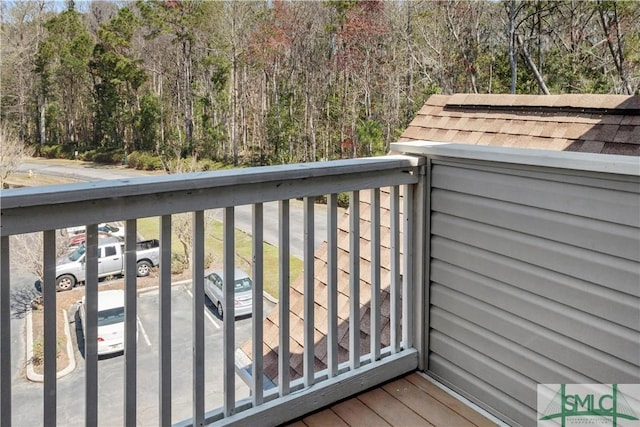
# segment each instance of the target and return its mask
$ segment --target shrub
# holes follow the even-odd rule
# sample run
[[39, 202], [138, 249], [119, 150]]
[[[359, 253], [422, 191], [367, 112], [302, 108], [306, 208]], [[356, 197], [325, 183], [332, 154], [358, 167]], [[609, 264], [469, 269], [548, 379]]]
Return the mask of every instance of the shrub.
[[58, 157], [58, 153], [60, 149], [58, 145], [45, 145], [40, 147], [40, 155], [47, 158], [56, 158]]
[[348, 208], [349, 206], [349, 194], [348, 192], [344, 192], [338, 194], [337, 202], [338, 206], [344, 208]]
[[148, 167], [152, 162], [152, 158], [153, 156], [149, 153], [145, 152], [141, 152], [139, 156], [137, 166], [136, 164], [136, 169], [141, 170], [149, 170]]
[[161, 159], [159, 157], [149, 154], [147, 154], [144, 158], [143, 163], [144, 169], [149, 171], [156, 170], [161, 170], [163, 167]]
[[140, 159], [141, 153], [137, 151], [134, 151], [128, 155], [127, 158], [127, 164], [129, 168], [139, 169], [138, 165], [140, 164]]
[[118, 164], [122, 162], [123, 156], [122, 150], [118, 149], [98, 152], [94, 155], [93, 160], [94, 162], [106, 164]]
[[96, 154], [96, 150], [88, 150], [84, 152], [79, 154], [78, 158], [81, 160], [86, 161], [93, 161]]
[[[338, 193], [337, 198], [337, 205], [342, 208], [346, 208], [345, 209], [349, 207], [349, 197], [350, 193], [348, 192], [344, 192], [342, 193]], [[320, 195], [315, 197], [315, 202], [321, 204], [326, 204], [328, 203], [327, 196], [325, 195]]]
[[183, 254], [176, 253], [172, 253], [171, 268], [172, 274], [179, 274], [185, 271], [189, 267], [188, 262], [186, 258]]
[[198, 166], [199, 170], [204, 171], [211, 171], [228, 168], [224, 164], [218, 161], [213, 160], [209, 159], [204, 159], [198, 162]]
[[40, 156], [48, 158], [74, 159], [75, 146], [70, 145], [66, 144], [47, 144], [38, 148]]

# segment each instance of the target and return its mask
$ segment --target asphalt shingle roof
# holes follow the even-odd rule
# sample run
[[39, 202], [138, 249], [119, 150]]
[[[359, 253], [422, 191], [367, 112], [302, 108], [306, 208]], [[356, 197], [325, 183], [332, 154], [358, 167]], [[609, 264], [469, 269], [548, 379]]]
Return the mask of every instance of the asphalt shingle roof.
[[457, 94], [431, 96], [402, 135], [400, 141], [419, 140], [526, 148], [640, 156], [640, 96], [604, 95], [525, 95]]
[[[426, 140], [444, 142], [611, 154], [640, 155], [640, 96], [596, 95], [492, 95], [459, 94], [431, 96], [401, 136], [399, 141]], [[369, 191], [362, 191], [360, 197], [360, 266], [361, 320], [360, 324], [361, 354], [369, 353], [370, 309], [370, 202]], [[339, 362], [348, 361], [349, 273], [349, 217], [347, 213], [339, 222], [338, 239], [338, 308]], [[327, 300], [327, 242], [315, 253], [315, 370], [326, 368]], [[384, 188], [381, 197], [381, 263], [382, 307], [381, 342], [383, 346], [389, 345], [389, 298], [390, 266], [389, 193]], [[290, 373], [294, 379], [303, 376], [303, 281], [300, 277], [291, 287]], [[264, 368], [266, 376], [277, 382], [278, 333], [279, 334], [277, 306], [264, 322]], [[251, 359], [251, 341], [241, 345], [241, 350]]]

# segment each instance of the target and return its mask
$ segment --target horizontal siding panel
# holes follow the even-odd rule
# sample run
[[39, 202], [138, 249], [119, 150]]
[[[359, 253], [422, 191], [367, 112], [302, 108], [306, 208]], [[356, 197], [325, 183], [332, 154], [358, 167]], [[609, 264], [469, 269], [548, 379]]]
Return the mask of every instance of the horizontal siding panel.
[[481, 248], [561, 273], [573, 276], [594, 283], [636, 296], [640, 296], [640, 269], [638, 263], [560, 243], [554, 242], [538, 237], [510, 231], [505, 229], [434, 212], [432, 216], [431, 228], [432, 234]]
[[[516, 342], [526, 348], [530, 349], [584, 374], [592, 379], [594, 383], [619, 383], [640, 382], [640, 361], [629, 363], [574, 339], [528, 321], [471, 297], [447, 288], [437, 283], [432, 283], [430, 294], [431, 304], [435, 307], [439, 307], [468, 321], [480, 325], [484, 325], [494, 333]], [[541, 373], [541, 377], [535, 379], [541, 383], [556, 383], [556, 377], [550, 374]]]
[[538, 295], [549, 297], [558, 302], [595, 315], [640, 332], [640, 298], [632, 296], [598, 285], [555, 272], [501, 255], [440, 237], [434, 236], [431, 243], [431, 256], [435, 259], [451, 262], [455, 261], [457, 266], [497, 280]]
[[433, 165], [432, 188], [438, 188], [535, 207], [567, 213], [640, 228], [640, 196], [636, 193], [551, 181], [511, 175], [506, 178], [503, 174], [439, 165]]
[[511, 286], [443, 262], [437, 260], [431, 263], [431, 279], [436, 282], [502, 310], [509, 312], [535, 324], [551, 329], [631, 363], [638, 363], [640, 337], [640, 333], [555, 302], [551, 299], [545, 298], [523, 291]]
[[536, 383], [640, 383], [640, 177], [470, 160], [434, 159], [431, 167], [430, 228], [428, 370], [434, 376], [510, 423], [535, 426]]
[[574, 370], [536, 352], [523, 347], [517, 342], [511, 341], [480, 326], [467, 321], [453, 314], [436, 307], [431, 309], [430, 326], [433, 330], [450, 337], [476, 350], [483, 355], [494, 358], [498, 362], [511, 369], [516, 370], [532, 380], [536, 381], [544, 375], [553, 375], [558, 383], [588, 383], [590, 379]]
[[434, 160], [432, 164], [439, 164], [467, 169], [496, 173], [502, 175], [507, 179], [511, 176], [519, 176], [542, 180], [543, 181], [554, 181], [574, 184], [585, 186], [635, 193], [640, 193], [640, 176], [625, 175], [597, 172], [590, 172], [575, 170], [551, 168], [543, 168], [534, 166], [512, 165], [501, 163], [467, 163], [469, 162], [459, 163], [455, 161], [441, 160]]
[[[502, 390], [485, 381], [478, 378], [468, 372], [462, 367], [456, 365], [434, 353], [429, 354], [429, 373], [438, 380], [464, 396], [476, 402], [485, 409], [495, 414], [510, 425], [535, 426], [536, 411], [512, 398]], [[478, 402], [477, 396], [482, 396], [482, 400]]]
[[573, 215], [475, 196], [467, 194], [435, 189], [431, 195], [431, 206], [432, 210], [471, 220], [537, 236], [559, 242], [640, 262], [640, 229], [622, 225]]
[[490, 382], [494, 387], [498, 388], [524, 405], [535, 408], [535, 400], [531, 401], [531, 391], [536, 389], [536, 382], [518, 372], [503, 365], [492, 358], [479, 353], [474, 349], [435, 330], [431, 330], [430, 334], [431, 352], [436, 354], [456, 365], [464, 368], [467, 372], [484, 381]]

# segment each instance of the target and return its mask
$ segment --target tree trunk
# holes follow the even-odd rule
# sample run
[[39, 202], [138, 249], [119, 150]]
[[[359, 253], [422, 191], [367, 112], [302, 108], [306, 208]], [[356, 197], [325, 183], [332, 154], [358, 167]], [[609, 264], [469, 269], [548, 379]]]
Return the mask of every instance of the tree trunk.
[[515, 26], [516, 4], [516, 0], [511, 0], [509, 11], [508, 34], [509, 40], [508, 53], [509, 61], [511, 72], [511, 89], [510, 87], [511, 94], [516, 94], [517, 74], [517, 65], [515, 53]]
[[237, 122], [238, 98], [237, 75], [237, 65], [236, 50], [234, 45], [233, 49], [232, 82], [232, 97], [231, 130], [232, 153], [234, 166], [238, 165], [238, 159]]
[[[613, 21], [608, 21], [605, 16], [604, 11], [605, 6], [602, 1], [598, 1], [598, 10], [601, 24], [605, 37], [606, 42], [621, 82], [622, 88], [625, 94], [632, 95], [633, 93], [630, 83], [628, 80], [624, 64], [623, 46], [622, 37], [620, 33], [620, 28], [617, 10], [617, 4], [613, 1], [613, 8], [614, 16]], [[615, 30], [615, 39], [616, 43], [614, 47], [614, 36], [611, 31], [612, 26]]]
[[46, 100], [44, 92], [44, 89], [42, 89], [39, 99], [38, 105], [40, 118], [39, 123], [39, 137], [41, 145], [45, 145], [47, 141], [46, 134]]
[[192, 150], [193, 134], [193, 103], [191, 65], [191, 47], [188, 41], [184, 41], [182, 45], [183, 63], [183, 76], [184, 116], [185, 138], [187, 146]]
[[517, 39], [518, 43], [522, 49], [523, 55], [528, 65], [532, 71], [538, 83], [540, 90], [546, 95], [550, 94], [549, 90], [546, 85], [542, 76], [531, 57], [525, 45], [521, 35], [517, 35]]

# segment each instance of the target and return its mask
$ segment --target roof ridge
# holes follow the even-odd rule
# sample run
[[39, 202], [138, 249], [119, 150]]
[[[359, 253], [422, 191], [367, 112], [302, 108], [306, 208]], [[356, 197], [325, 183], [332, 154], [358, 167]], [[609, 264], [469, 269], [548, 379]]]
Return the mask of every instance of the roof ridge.
[[494, 107], [503, 106], [512, 109], [518, 107], [554, 107], [562, 109], [570, 108], [601, 109], [636, 110], [640, 109], [640, 96], [634, 95], [585, 94], [536, 95], [494, 94], [455, 94], [446, 99], [439, 99], [440, 103], [444, 103], [444, 106], [490, 106]]
[[[609, 115], [621, 115], [620, 108], [600, 107], [557, 106], [539, 105], [513, 105], [477, 104], [463, 103], [465, 104], [454, 104], [449, 101], [442, 109], [446, 111], [487, 110], [498, 111], [521, 112], [525, 111], [530, 112], [532, 111], [544, 113], [575, 113], [586, 114]], [[640, 108], [630, 108], [622, 107], [626, 115], [640, 115]]]

